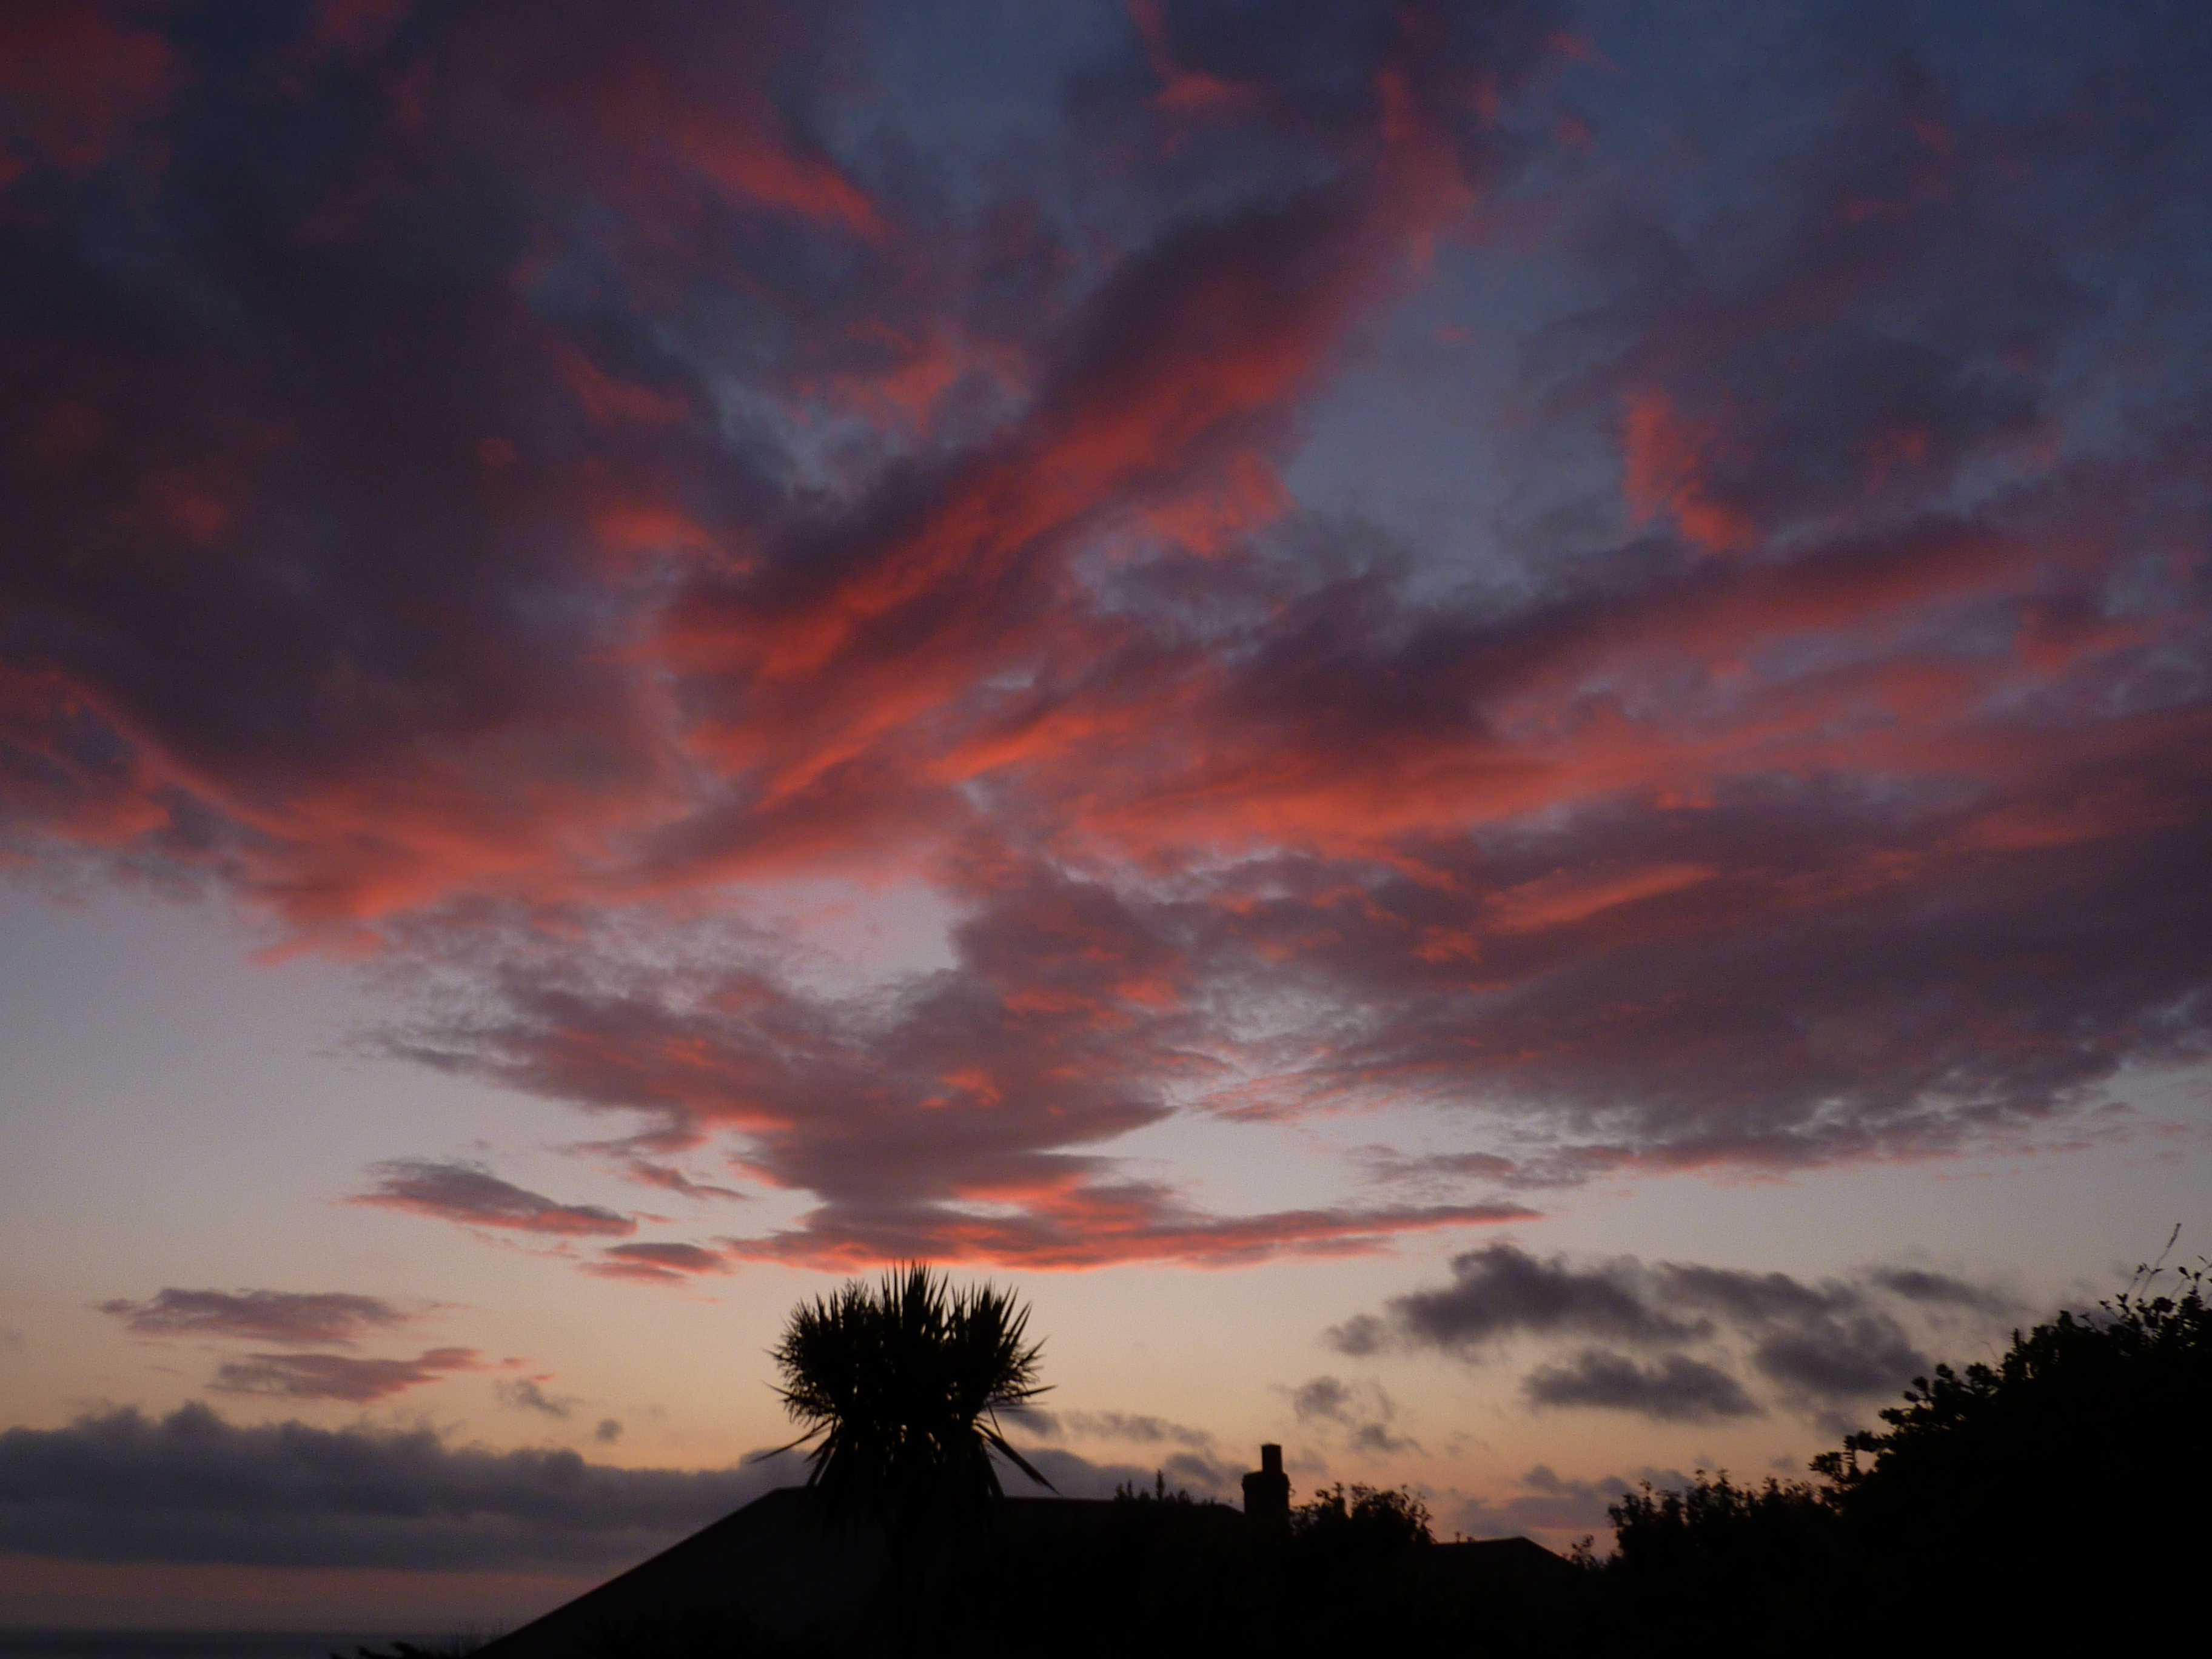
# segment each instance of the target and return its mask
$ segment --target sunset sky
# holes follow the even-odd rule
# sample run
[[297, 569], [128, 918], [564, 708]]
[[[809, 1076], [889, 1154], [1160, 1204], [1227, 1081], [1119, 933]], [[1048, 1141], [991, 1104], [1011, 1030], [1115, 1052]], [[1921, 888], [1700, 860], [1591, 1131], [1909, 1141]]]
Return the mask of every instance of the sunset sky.
[[1447, 1534], [1601, 1535], [1624, 1482], [1802, 1469], [1936, 1360], [1988, 1358], [2018, 1322], [2113, 1293], [2137, 1261], [2212, 1243], [2212, 13], [2200, 3], [1546, 4], [1534, 0], [15, 0], [0, 13], [0, 1624], [416, 1628], [525, 1619], [797, 1472], [740, 1458], [787, 1437], [765, 1352], [796, 1300], [900, 1259], [1014, 1283], [1033, 1304], [1053, 1392], [1018, 1435], [1070, 1494], [1141, 1476], [1219, 1496], [1277, 1439], [1295, 1482], [1413, 1483]]

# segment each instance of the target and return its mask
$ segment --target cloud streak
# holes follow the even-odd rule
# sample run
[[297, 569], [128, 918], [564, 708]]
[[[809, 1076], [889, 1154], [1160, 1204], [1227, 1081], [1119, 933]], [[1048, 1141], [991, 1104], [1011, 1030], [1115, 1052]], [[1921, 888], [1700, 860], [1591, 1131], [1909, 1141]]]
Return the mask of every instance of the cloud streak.
[[112, 1299], [98, 1304], [99, 1310], [118, 1319], [134, 1334], [162, 1337], [204, 1336], [295, 1344], [351, 1346], [356, 1339], [405, 1323], [412, 1316], [385, 1298], [348, 1292], [295, 1292], [264, 1290], [226, 1291], [166, 1287], [147, 1300]]
[[221, 1364], [211, 1387], [220, 1392], [370, 1405], [456, 1373], [484, 1369], [484, 1360], [476, 1350], [459, 1347], [441, 1347], [426, 1351], [412, 1359], [378, 1358], [326, 1353], [257, 1353]]
[[377, 1183], [351, 1202], [443, 1219], [467, 1225], [565, 1239], [628, 1236], [636, 1230], [635, 1220], [602, 1206], [560, 1203], [500, 1179], [479, 1164], [402, 1158], [376, 1166]]

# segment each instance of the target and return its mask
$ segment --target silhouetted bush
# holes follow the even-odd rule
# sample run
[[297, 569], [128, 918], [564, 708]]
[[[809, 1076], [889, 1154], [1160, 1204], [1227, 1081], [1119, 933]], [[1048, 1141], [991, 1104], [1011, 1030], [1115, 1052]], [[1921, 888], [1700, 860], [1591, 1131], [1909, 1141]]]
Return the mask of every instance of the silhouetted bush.
[[[1525, 1659], [1591, 1656], [1826, 1656], [2135, 1651], [2170, 1633], [2191, 1643], [2212, 1480], [2212, 1326], [2200, 1273], [2184, 1272], [2178, 1295], [2152, 1297], [2148, 1269], [2131, 1289], [2085, 1317], [2064, 1313], [2021, 1334], [1996, 1361], [1917, 1380], [1877, 1432], [1856, 1434], [1814, 1463], [1814, 1480], [1743, 1484], [1702, 1471], [1680, 1492], [1643, 1487], [1609, 1507], [1619, 1547], [1612, 1558], [1561, 1560], [1526, 1545], [1434, 1542], [1427, 1508], [1407, 1488], [1324, 1487], [1273, 1528], [1155, 1481], [1103, 1506], [1037, 1506], [1015, 1524], [1004, 1510], [949, 1547], [913, 1619], [861, 1633], [854, 1651], [985, 1659], [1251, 1655], [1291, 1659], [1375, 1652]], [[690, 1619], [611, 1630], [585, 1659], [747, 1659], [827, 1653], [735, 1622]], [[402, 1647], [391, 1659], [445, 1659]]]
[[1755, 1489], [1701, 1475], [1688, 1491], [1631, 1494], [1612, 1508], [1619, 1552], [1596, 1575], [1593, 1617], [1609, 1635], [1660, 1655], [1970, 1651], [1996, 1646], [2033, 1650], [2072, 1639], [2106, 1652], [2146, 1643], [2194, 1620], [2172, 1589], [2199, 1571], [2211, 1532], [2204, 1495], [2212, 1486], [2212, 1329], [2200, 1271], [2183, 1270], [2180, 1295], [2150, 1297], [2147, 1269], [2133, 1288], [2085, 1317], [2066, 1313], [2015, 1337], [2000, 1361], [1916, 1379], [1901, 1406], [1881, 1412], [1887, 1431], [1856, 1434], [1813, 1463], [1820, 1485], [1769, 1481]]
[[1948, 1638], [2046, 1638], [2059, 1624], [2092, 1622], [2100, 1644], [2148, 1636], [2180, 1609], [2154, 1590], [2201, 1571], [2212, 1531], [2206, 1496], [2212, 1485], [2212, 1311], [2204, 1303], [2202, 1270], [2183, 1270], [2179, 1296], [2121, 1295], [2087, 1318], [2064, 1313], [2015, 1340], [1996, 1365], [1941, 1366], [1905, 1392], [1905, 1404], [1881, 1413], [1887, 1430], [1850, 1436], [1843, 1449], [1815, 1460], [1847, 1521], [1852, 1574], [1873, 1629], [1920, 1628]]
[[1634, 1632], [1649, 1651], [1658, 1653], [1796, 1654], [1808, 1650], [1809, 1632], [1828, 1615], [1825, 1599], [1835, 1592], [1844, 1558], [1842, 1517], [1828, 1490], [1770, 1477], [1760, 1486], [1737, 1486], [1723, 1473], [1710, 1478], [1700, 1470], [1688, 1489], [1656, 1492], [1649, 1483], [1607, 1508], [1616, 1529], [1617, 1556], [1600, 1570], [1623, 1630]]
[[1433, 1544], [1427, 1510], [1410, 1492], [1346, 1485], [1325, 1489], [1292, 1510], [1289, 1529], [1273, 1534], [1254, 1526], [1237, 1510], [1171, 1492], [1158, 1480], [1150, 1490], [1125, 1486], [1104, 1512], [1065, 1536], [1042, 1530], [1008, 1536], [969, 1564], [968, 1575], [943, 1601], [947, 1620], [937, 1631], [935, 1652], [970, 1656], [1066, 1656], [1070, 1657], [1264, 1655], [1280, 1659], [1393, 1650], [1470, 1656], [1561, 1654], [1556, 1596], [1543, 1597], [1542, 1618], [1523, 1617], [1522, 1589], [1509, 1575], [1488, 1577], [1456, 1547]]
[[1291, 1531], [1297, 1548], [1318, 1562], [1389, 1559], [1403, 1555], [1432, 1541], [1431, 1512], [1407, 1488], [1385, 1489], [1341, 1484], [1320, 1489], [1313, 1499], [1291, 1510]]

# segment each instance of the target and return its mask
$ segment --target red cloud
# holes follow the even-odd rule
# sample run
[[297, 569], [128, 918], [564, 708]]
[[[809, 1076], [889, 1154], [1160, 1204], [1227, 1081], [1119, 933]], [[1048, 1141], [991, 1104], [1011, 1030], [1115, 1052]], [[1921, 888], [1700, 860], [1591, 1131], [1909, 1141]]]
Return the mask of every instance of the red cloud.
[[[0, 158], [17, 143], [68, 173], [82, 173], [113, 158], [143, 122], [161, 112], [180, 74], [176, 53], [159, 32], [128, 17], [129, 8], [100, 0], [21, 0], [0, 14]], [[7, 187], [5, 172], [0, 172], [0, 191]]]
[[[436, 965], [469, 990], [470, 1022], [391, 1034], [392, 1049], [592, 1109], [644, 1115], [617, 1167], [683, 1200], [714, 1195], [662, 1155], [708, 1146], [813, 1206], [739, 1255], [1231, 1261], [1504, 1214], [1492, 1193], [1625, 1170], [1902, 1155], [2041, 1131], [2123, 1067], [2207, 1053], [2208, 623], [2199, 317], [2168, 288], [2110, 275], [2188, 268], [2163, 241], [2206, 144], [2188, 46], [2118, 29], [2079, 43], [2111, 72], [2099, 125], [2039, 91], [2018, 121], [1820, 50], [1741, 70], [1808, 115], [1783, 131], [1731, 124], [1679, 201], [1600, 109], [1565, 188], [1534, 67], [1568, 52], [1540, 6], [1131, 7], [1017, 155], [942, 149], [903, 103], [860, 107], [834, 8], [335, 6], [257, 31], [188, 27], [193, 8], [26, 11], [47, 70], [1, 67], [0, 512], [21, 556], [0, 568], [0, 848], [222, 887], [311, 944]], [[1388, 1101], [1431, 1105], [1478, 1145], [1367, 1160], [1394, 1193], [1238, 1219], [1127, 1178], [1115, 1143], [1186, 1111], [1256, 1121]], [[724, 935], [738, 880], [832, 875], [927, 884], [957, 916], [943, 966], [851, 1003], [799, 988], [772, 942]], [[1412, 455], [1453, 456], [1430, 395], [1476, 355], [1423, 356], [1465, 285], [1457, 238], [1481, 237], [1505, 390], [1469, 380], [1450, 417], [1514, 488], [1419, 514], [1393, 506]], [[551, 1239], [629, 1239], [633, 1217], [521, 1190], [474, 1165], [402, 1162], [360, 1201]], [[702, 1246], [618, 1245], [592, 1271], [682, 1275]]]
[[833, 1271], [848, 1271], [914, 1259], [1012, 1265], [1034, 1269], [1079, 1269], [1131, 1262], [1176, 1262], [1209, 1267], [1243, 1266], [1285, 1256], [1360, 1255], [1381, 1250], [1402, 1234], [1536, 1219], [1537, 1212], [1511, 1203], [1301, 1210], [1233, 1217], [1200, 1215], [1148, 1187], [1073, 1185], [1009, 1217], [977, 1213], [944, 1205], [878, 1216], [829, 1210], [811, 1215], [797, 1229], [757, 1239], [727, 1241], [739, 1258], [785, 1261]]

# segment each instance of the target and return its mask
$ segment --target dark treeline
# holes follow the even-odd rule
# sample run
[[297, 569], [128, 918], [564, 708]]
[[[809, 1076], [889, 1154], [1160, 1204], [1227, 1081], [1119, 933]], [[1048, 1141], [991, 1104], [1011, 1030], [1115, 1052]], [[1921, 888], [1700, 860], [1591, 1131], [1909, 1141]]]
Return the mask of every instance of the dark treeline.
[[[1701, 1473], [1686, 1490], [1632, 1492], [1611, 1508], [1617, 1551], [1573, 1559], [1434, 1541], [1427, 1510], [1409, 1492], [1325, 1488], [1276, 1530], [1164, 1488], [1124, 1493], [1078, 1530], [980, 1532], [937, 1565], [931, 1586], [856, 1651], [975, 1656], [1267, 1655], [1796, 1656], [2133, 1651], [2156, 1641], [2197, 1648], [2206, 1547], [2212, 1535], [2212, 1327], [2201, 1272], [2189, 1271], [2177, 1295], [2151, 1295], [2145, 1280], [2085, 1318], [2065, 1313], [2023, 1334], [1997, 1361], [1918, 1379], [1882, 1422], [1813, 1462], [1811, 1480], [1746, 1484]], [[833, 1646], [780, 1640], [731, 1621], [691, 1617], [603, 1631], [589, 1659], [742, 1659], [748, 1655], [833, 1655]]]
[[1287, 1537], [1195, 1524], [1205, 1506], [1190, 1506], [1179, 1527], [1172, 1505], [1130, 1500], [1120, 1530], [1089, 1557], [1035, 1555], [975, 1577], [941, 1651], [981, 1655], [1353, 1654], [1668, 1656], [2096, 1653], [2203, 1649], [2203, 1583], [2212, 1534], [2212, 1323], [2201, 1271], [2185, 1271], [2179, 1295], [2150, 1295], [2148, 1277], [2087, 1318], [2066, 1313], [2015, 1337], [1999, 1360], [1918, 1378], [1882, 1423], [1814, 1461], [1811, 1480], [1746, 1484], [1701, 1473], [1686, 1490], [1634, 1492], [1610, 1508], [1618, 1547], [1545, 1572], [1431, 1540], [1425, 1510], [1406, 1492], [1330, 1490], [1295, 1512]]

